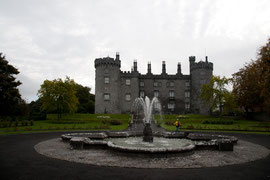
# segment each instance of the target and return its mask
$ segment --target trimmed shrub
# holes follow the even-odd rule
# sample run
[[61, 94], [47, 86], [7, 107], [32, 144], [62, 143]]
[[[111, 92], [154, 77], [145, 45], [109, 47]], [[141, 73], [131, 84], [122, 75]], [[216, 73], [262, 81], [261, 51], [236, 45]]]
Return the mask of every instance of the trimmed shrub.
[[110, 125], [122, 125], [124, 123], [120, 120], [114, 119], [109, 121]]
[[169, 126], [174, 126], [174, 122], [172, 121], [166, 121], [165, 124]]

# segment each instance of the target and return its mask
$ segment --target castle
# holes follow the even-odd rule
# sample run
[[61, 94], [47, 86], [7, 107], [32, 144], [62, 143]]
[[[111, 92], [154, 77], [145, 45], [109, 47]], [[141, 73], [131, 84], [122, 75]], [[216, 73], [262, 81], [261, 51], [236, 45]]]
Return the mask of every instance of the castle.
[[205, 61], [195, 62], [195, 56], [189, 56], [190, 70], [190, 75], [184, 75], [181, 71], [181, 64], [178, 62], [177, 69], [177, 73], [172, 75], [166, 73], [166, 65], [164, 60], [162, 63], [162, 74], [153, 74], [151, 71], [151, 64], [148, 62], [148, 70], [146, 74], [139, 73], [137, 69], [137, 63], [135, 60], [131, 72], [125, 72], [121, 71], [121, 62], [119, 53], [116, 53], [116, 59], [109, 57], [95, 59], [96, 76], [95, 81], [95, 113], [110, 113], [115, 114], [130, 113], [134, 100], [138, 97], [143, 97], [147, 96], [151, 99], [157, 96], [161, 103], [163, 113], [168, 114], [196, 113], [201, 114], [209, 114], [210, 107], [204, 104], [200, 98], [200, 89], [202, 85], [209, 82], [213, 72], [213, 63], [209, 62], [207, 56], [205, 57]]

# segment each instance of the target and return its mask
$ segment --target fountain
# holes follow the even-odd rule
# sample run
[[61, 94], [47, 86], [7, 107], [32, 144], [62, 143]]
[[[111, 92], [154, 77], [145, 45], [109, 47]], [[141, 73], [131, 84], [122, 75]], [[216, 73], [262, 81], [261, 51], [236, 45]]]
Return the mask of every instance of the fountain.
[[[143, 121], [144, 126], [143, 135], [143, 141], [145, 142], [149, 142], [149, 143], [153, 142], [153, 135], [151, 127], [151, 123], [153, 118], [152, 116], [152, 112], [155, 104], [157, 108], [158, 107], [162, 107], [160, 105], [160, 103], [156, 97], [153, 98], [152, 101], [146, 96], [144, 101], [141, 97], [135, 99], [134, 105], [137, 111], [140, 107], [140, 106], [142, 107], [144, 116]], [[159, 111], [161, 111], [161, 109], [159, 108], [156, 109]]]
[[[205, 134], [186, 132], [171, 132], [163, 130], [158, 132], [156, 127], [154, 133], [152, 128], [155, 124], [153, 114], [153, 110], [156, 111], [161, 112], [161, 106], [159, 101], [155, 96], [151, 101], [146, 95], [145, 99], [141, 98], [137, 98], [134, 102], [135, 111], [142, 114], [139, 119], [133, 119], [129, 130], [117, 132], [111, 131], [104, 132], [76, 133], [66, 134], [62, 135], [62, 140], [65, 142], [69, 142], [73, 149], [86, 149], [98, 146], [104, 146], [119, 151], [138, 153], [150, 153], [154, 154], [167, 153], [179, 153], [193, 150], [194, 149], [207, 149], [225, 151], [233, 151], [233, 147], [238, 139], [232, 136]], [[143, 128], [139, 131], [135, 131], [131, 127], [135, 127], [138, 121], [139, 125], [143, 124]], [[141, 128], [134, 128], [137, 130]]]
[[[52, 139], [47, 141], [41, 142], [34, 147], [36, 151], [46, 156], [69, 161], [95, 165], [125, 167], [148, 168], [187, 168], [214, 167], [242, 163], [268, 156], [269, 152], [267, 148], [240, 140], [236, 147], [234, 147], [238, 140], [236, 137], [223, 135], [186, 132], [170, 132], [163, 129], [158, 129], [154, 121], [155, 119], [153, 115], [157, 107], [159, 112], [161, 107], [156, 97], [152, 101], [147, 97], [144, 99], [140, 98], [136, 99], [135, 104], [136, 109], [142, 113], [141, 119], [133, 119], [131, 127], [124, 131], [109, 131], [82, 133], [77, 133], [63, 134], [60, 138]], [[221, 151], [232, 151], [225, 153]], [[184, 152], [190, 152], [183, 155]]]

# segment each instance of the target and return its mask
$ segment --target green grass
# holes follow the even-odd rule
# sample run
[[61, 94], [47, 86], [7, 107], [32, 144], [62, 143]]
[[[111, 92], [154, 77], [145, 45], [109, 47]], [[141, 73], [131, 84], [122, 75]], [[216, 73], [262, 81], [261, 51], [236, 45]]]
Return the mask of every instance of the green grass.
[[[16, 127], [15, 128], [13, 124], [12, 127], [0, 128], [0, 134], [17, 134], [22, 133], [43, 132], [66, 131], [72, 131], [105, 130], [123, 130], [127, 128], [130, 122], [131, 116], [127, 114], [63, 114], [61, 120], [57, 120], [57, 114], [47, 114], [47, 120], [37, 121], [33, 121], [34, 125], [22, 126]], [[180, 120], [182, 125], [180, 128], [183, 131], [216, 131], [237, 132], [254, 133], [270, 134], [270, 122], [248, 121], [249, 120], [230, 118], [232, 117], [216, 117], [201, 115], [196, 115], [190, 114], [188, 115], [183, 115], [187, 117]], [[160, 118], [160, 116], [156, 116], [158, 123], [164, 128], [169, 131], [175, 131], [176, 127], [172, 124], [176, 121], [178, 115], [165, 115]], [[117, 125], [112, 125], [110, 122], [114, 120], [123, 124]], [[232, 124], [216, 124], [219, 122], [232, 122]], [[211, 122], [215, 122], [215, 124], [204, 124], [205, 121]]]
[[[237, 119], [230, 117], [215, 117], [203, 115], [194, 115], [192, 114], [188, 115], [184, 115], [187, 117], [183, 119], [179, 119], [182, 125], [179, 129], [186, 130], [191, 130], [222, 131], [231, 131], [236, 132], [234, 131], [245, 132], [259, 132], [263, 133], [270, 134], [270, 122], [266, 122], [252, 121], [241, 119]], [[162, 125], [161, 126], [167, 130], [171, 131], [175, 131], [176, 129], [174, 125], [173, 124], [176, 120], [178, 115], [165, 115], [164, 114], [163, 119], [158, 118], [158, 122]], [[205, 124], [206, 120], [209, 124]], [[215, 124], [210, 124], [211, 121]]]
[[[0, 128], [0, 134], [10, 134], [25, 133], [38, 132], [59, 131], [71, 131], [102, 130], [123, 130], [127, 128], [129, 124], [131, 116], [126, 114], [63, 114], [61, 120], [57, 120], [57, 114], [47, 114], [47, 120], [38, 121], [34, 121], [34, 126], [29, 126], [31, 125], [26, 126], [12, 127]], [[123, 123], [119, 125], [112, 125], [111, 122], [113, 120], [119, 122]]]

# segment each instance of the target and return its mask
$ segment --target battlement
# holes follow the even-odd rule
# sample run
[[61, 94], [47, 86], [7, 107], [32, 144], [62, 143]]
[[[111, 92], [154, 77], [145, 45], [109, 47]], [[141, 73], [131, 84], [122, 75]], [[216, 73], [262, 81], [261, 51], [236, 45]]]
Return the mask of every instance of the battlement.
[[206, 69], [213, 70], [213, 63], [209, 62], [208, 63], [208, 58], [206, 55], [205, 60], [206, 61], [200, 61], [196, 63], [195, 60], [195, 56], [191, 56], [189, 57], [190, 65], [190, 71], [197, 69]]
[[157, 74], [158, 75], [152, 74], [140, 74], [139, 78], [142, 79], [157, 79], [172, 80], [178, 80], [176, 79], [183, 80], [188, 80], [190, 79], [190, 75], [182, 75], [180, 76], [176, 74], [176, 75], [171, 74], [173, 75], [165, 74], [167, 75]]
[[95, 68], [102, 65], [109, 65], [116, 66], [120, 68], [121, 66], [121, 62], [119, 58], [119, 54], [117, 54], [116, 57], [116, 59], [112, 58], [108, 56], [109, 57], [100, 58], [96, 58], [95, 61]]
[[137, 72], [133, 71], [129, 72], [131, 71], [121, 71], [120, 74], [121, 72], [120, 76], [126, 78], [138, 77], [140, 74], [140, 73], [136, 71]]

